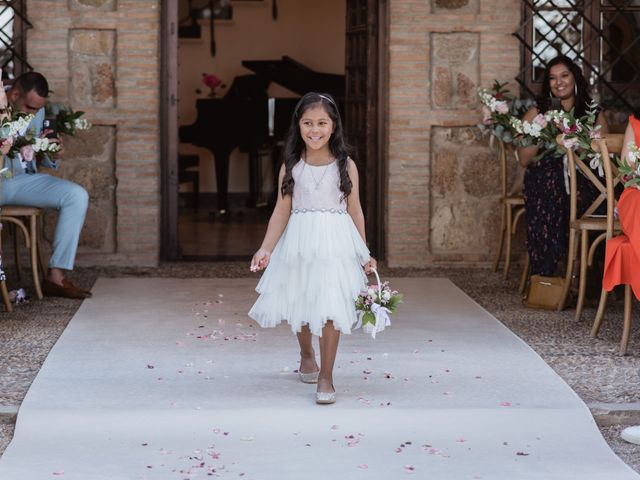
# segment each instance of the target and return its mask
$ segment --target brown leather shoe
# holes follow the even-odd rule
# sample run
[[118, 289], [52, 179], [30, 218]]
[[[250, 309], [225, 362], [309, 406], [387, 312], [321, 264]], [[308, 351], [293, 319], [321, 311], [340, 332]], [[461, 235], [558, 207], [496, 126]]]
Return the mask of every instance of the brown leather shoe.
[[44, 280], [42, 283], [42, 289], [43, 295], [48, 296], [63, 297], [65, 298], [82, 299], [88, 298], [89, 295], [67, 282], [66, 284], [62, 285], [57, 284], [48, 280]]
[[76, 286], [66, 279], [63, 279], [63, 286], [70, 288], [75, 289], [83, 293], [88, 297], [92, 297], [92, 292], [88, 290], [86, 290]]

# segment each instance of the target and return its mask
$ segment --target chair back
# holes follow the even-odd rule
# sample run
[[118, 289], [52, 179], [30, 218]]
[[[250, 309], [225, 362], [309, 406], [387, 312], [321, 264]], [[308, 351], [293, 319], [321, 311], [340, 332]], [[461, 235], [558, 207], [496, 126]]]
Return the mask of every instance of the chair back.
[[[604, 177], [600, 177], [597, 172], [591, 169], [590, 165], [578, 157], [572, 149], [567, 150], [570, 196], [570, 221], [596, 219], [603, 218], [594, 212], [606, 201], [606, 221], [607, 235], [613, 235], [614, 219], [614, 212], [616, 205], [615, 188], [620, 182], [616, 165], [610, 154], [615, 153], [619, 154], [621, 150], [624, 136], [620, 134], [608, 134], [599, 139], [592, 140], [592, 149], [600, 155]], [[588, 207], [582, 215], [578, 218], [577, 209], [577, 175], [578, 171], [595, 186], [600, 193]]]
[[599, 139], [592, 141], [592, 149], [600, 154], [603, 164], [605, 176], [607, 215], [607, 221], [606, 240], [612, 238], [614, 232], [615, 210], [617, 203], [615, 192], [616, 185], [621, 184], [617, 163], [611, 156], [614, 155], [620, 156], [624, 142], [624, 134], [608, 134]]
[[518, 156], [517, 151], [512, 144], [506, 144], [501, 140], [496, 139], [497, 143], [498, 160], [500, 165], [500, 169], [501, 175], [500, 180], [501, 196], [503, 199], [512, 194], [510, 189], [515, 187], [509, 184], [509, 169], [507, 161], [509, 157], [514, 157], [517, 164]]

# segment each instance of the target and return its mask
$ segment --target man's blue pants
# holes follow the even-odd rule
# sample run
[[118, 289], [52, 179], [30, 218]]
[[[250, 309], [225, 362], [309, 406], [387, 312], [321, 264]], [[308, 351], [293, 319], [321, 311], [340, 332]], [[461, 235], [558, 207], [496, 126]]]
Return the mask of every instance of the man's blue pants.
[[79, 185], [67, 180], [45, 174], [36, 173], [34, 174], [20, 174], [10, 179], [2, 180], [2, 194], [0, 200], [0, 205], [14, 205], [31, 206], [46, 209], [55, 209], [59, 211], [59, 217], [55, 232], [53, 243], [53, 251], [48, 267], [69, 270], [73, 269], [76, 254], [80, 235], [84, 222], [88, 206], [89, 197], [85, 189]]

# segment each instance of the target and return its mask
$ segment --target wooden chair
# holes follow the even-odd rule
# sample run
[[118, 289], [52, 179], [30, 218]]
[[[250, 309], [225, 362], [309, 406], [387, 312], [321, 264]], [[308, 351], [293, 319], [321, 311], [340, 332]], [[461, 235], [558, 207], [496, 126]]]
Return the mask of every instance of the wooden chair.
[[[40, 281], [40, 272], [38, 266], [42, 264], [39, 255], [39, 246], [38, 221], [42, 215], [43, 210], [35, 207], [7, 205], [0, 210], [0, 223], [15, 225], [14, 242], [14, 248], [16, 272], [19, 279], [21, 276], [21, 271], [19, 253], [18, 230], [23, 233], [26, 248], [30, 250], [30, 258], [35, 292], [38, 299], [43, 299]], [[26, 222], [22, 219], [28, 219], [28, 227]], [[0, 251], [2, 250], [0, 237]]]
[[0, 292], [2, 296], [3, 302], [8, 313], [9, 312], [13, 312], [13, 307], [9, 295], [5, 280], [3, 276], [2, 269], [2, 265], [0, 261]]
[[[578, 251], [580, 255], [579, 288], [575, 319], [580, 320], [583, 310], [586, 287], [586, 280], [587, 268], [592, 265], [596, 248], [607, 238], [607, 231], [620, 230], [619, 222], [614, 219], [614, 211], [616, 202], [614, 190], [619, 181], [617, 167], [610, 157], [609, 153], [620, 153], [625, 135], [619, 134], [610, 134], [592, 143], [592, 148], [601, 154], [605, 179], [600, 178], [590, 167], [570, 150], [567, 153], [570, 190], [570, 210], [569, 239], [566, 271], [561, 299], [557, 310], [562, 310], [565, 306], [568, 296], [573, 276], [573, 270]], [[581, 173], [601, 192], [579, 218], [577, 214], [577, 177]], [[595, 212], [606, 201], [607, 213], [601, 216]], [[603, 232], [590, 243], [588, 235], [592, 232]]]
[[493, 270], [497, 272], [502, 257], [504, 246], [504, 259], [503, 276], [506, 280], [509, 271], [511, 259], [512, 237], [515, 234], [518, 223], [524, 214], [524, 199], [522, 194], [511, 194], [508, 190], [508, 177], [507, 158], [512, 151], [514, 156], [516, 155], [511, 146], [505, 145], [503, 141], [498, 140], [497, 152], [501, 170], [501, 224], [499, 245], [496, 257], [494, 261]]
[[[629, 340], [631, 325], [631, 317], [632, 293], [631, 286], [627, 284], [624, 291], [624, 312], [623, 331], [620, 346], [620, 353], [625, 356], [627, 349]], [[613, 214], [615, 198], [612, 192], [607, 198], [607, 227], [604, 235], [606, 241], [610, 240], [616, 233], [620, 232], [620, 226], [618, 221], [614, 220], [614, 212]], [[600, 300], [591, 333], [591, 338], [596, 338], [602, 323], [608, 297], [608, 292], [603, 288], [601, 292]], [[614, 143], [608, 140], [599, 142], [598, 146], [604, 158], [608, 158], [609, 152], [614, 152], [620, 153], [623, 141], [623, 135], [618, 135], [620, 143], [618, 146], [618, 138]], [[614, 165], [613, 171], [617, 177], [617, 170]]]

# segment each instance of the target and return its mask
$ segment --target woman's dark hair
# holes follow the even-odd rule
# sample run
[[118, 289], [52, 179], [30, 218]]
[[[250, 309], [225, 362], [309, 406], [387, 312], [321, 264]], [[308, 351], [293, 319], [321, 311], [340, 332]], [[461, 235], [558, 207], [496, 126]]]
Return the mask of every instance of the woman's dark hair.
[[580, 68], [573, 60], [566, 56], [562, 55], [558, 55], [549, 62], [548, 62], [543, 76], [540, 96], [536, 102], [541, 113], [545, 112], [553, 108], [551, 106], [550, 71], [552, 67], [561, 64], [566, 66], [573, 75], [575, 83], [577, 87], [577, 93], [575, 96], [575, 115], [579, 117], [585, 115], [588, 106], [592, 100], [588, 92], [588, 84]]
[[332, 156], [336, 159], [339, 170], [340, 180], [340, 189], [343, 193], [345, 198], [351, 193], [352, 183], [348, 174], [348, 166], [349, 148], [346, 144], [340, 115], [335, 101], [331, 95], [326, 93], [309, 92], [302, 97], [297, 104], [293, 114], [284, 150], [284, 158], [285, 172], [281, 189], [282, 196], [293, 195], [294, 181], [292, 174], [293, 168], [300, 160], [305, 149], [305, 144], [302, 138], [299, 125], [299, 120], [308, 109], [317, 106], [322, 106], [332, 120], [334, 129], [329, 141], [329, 149]]

